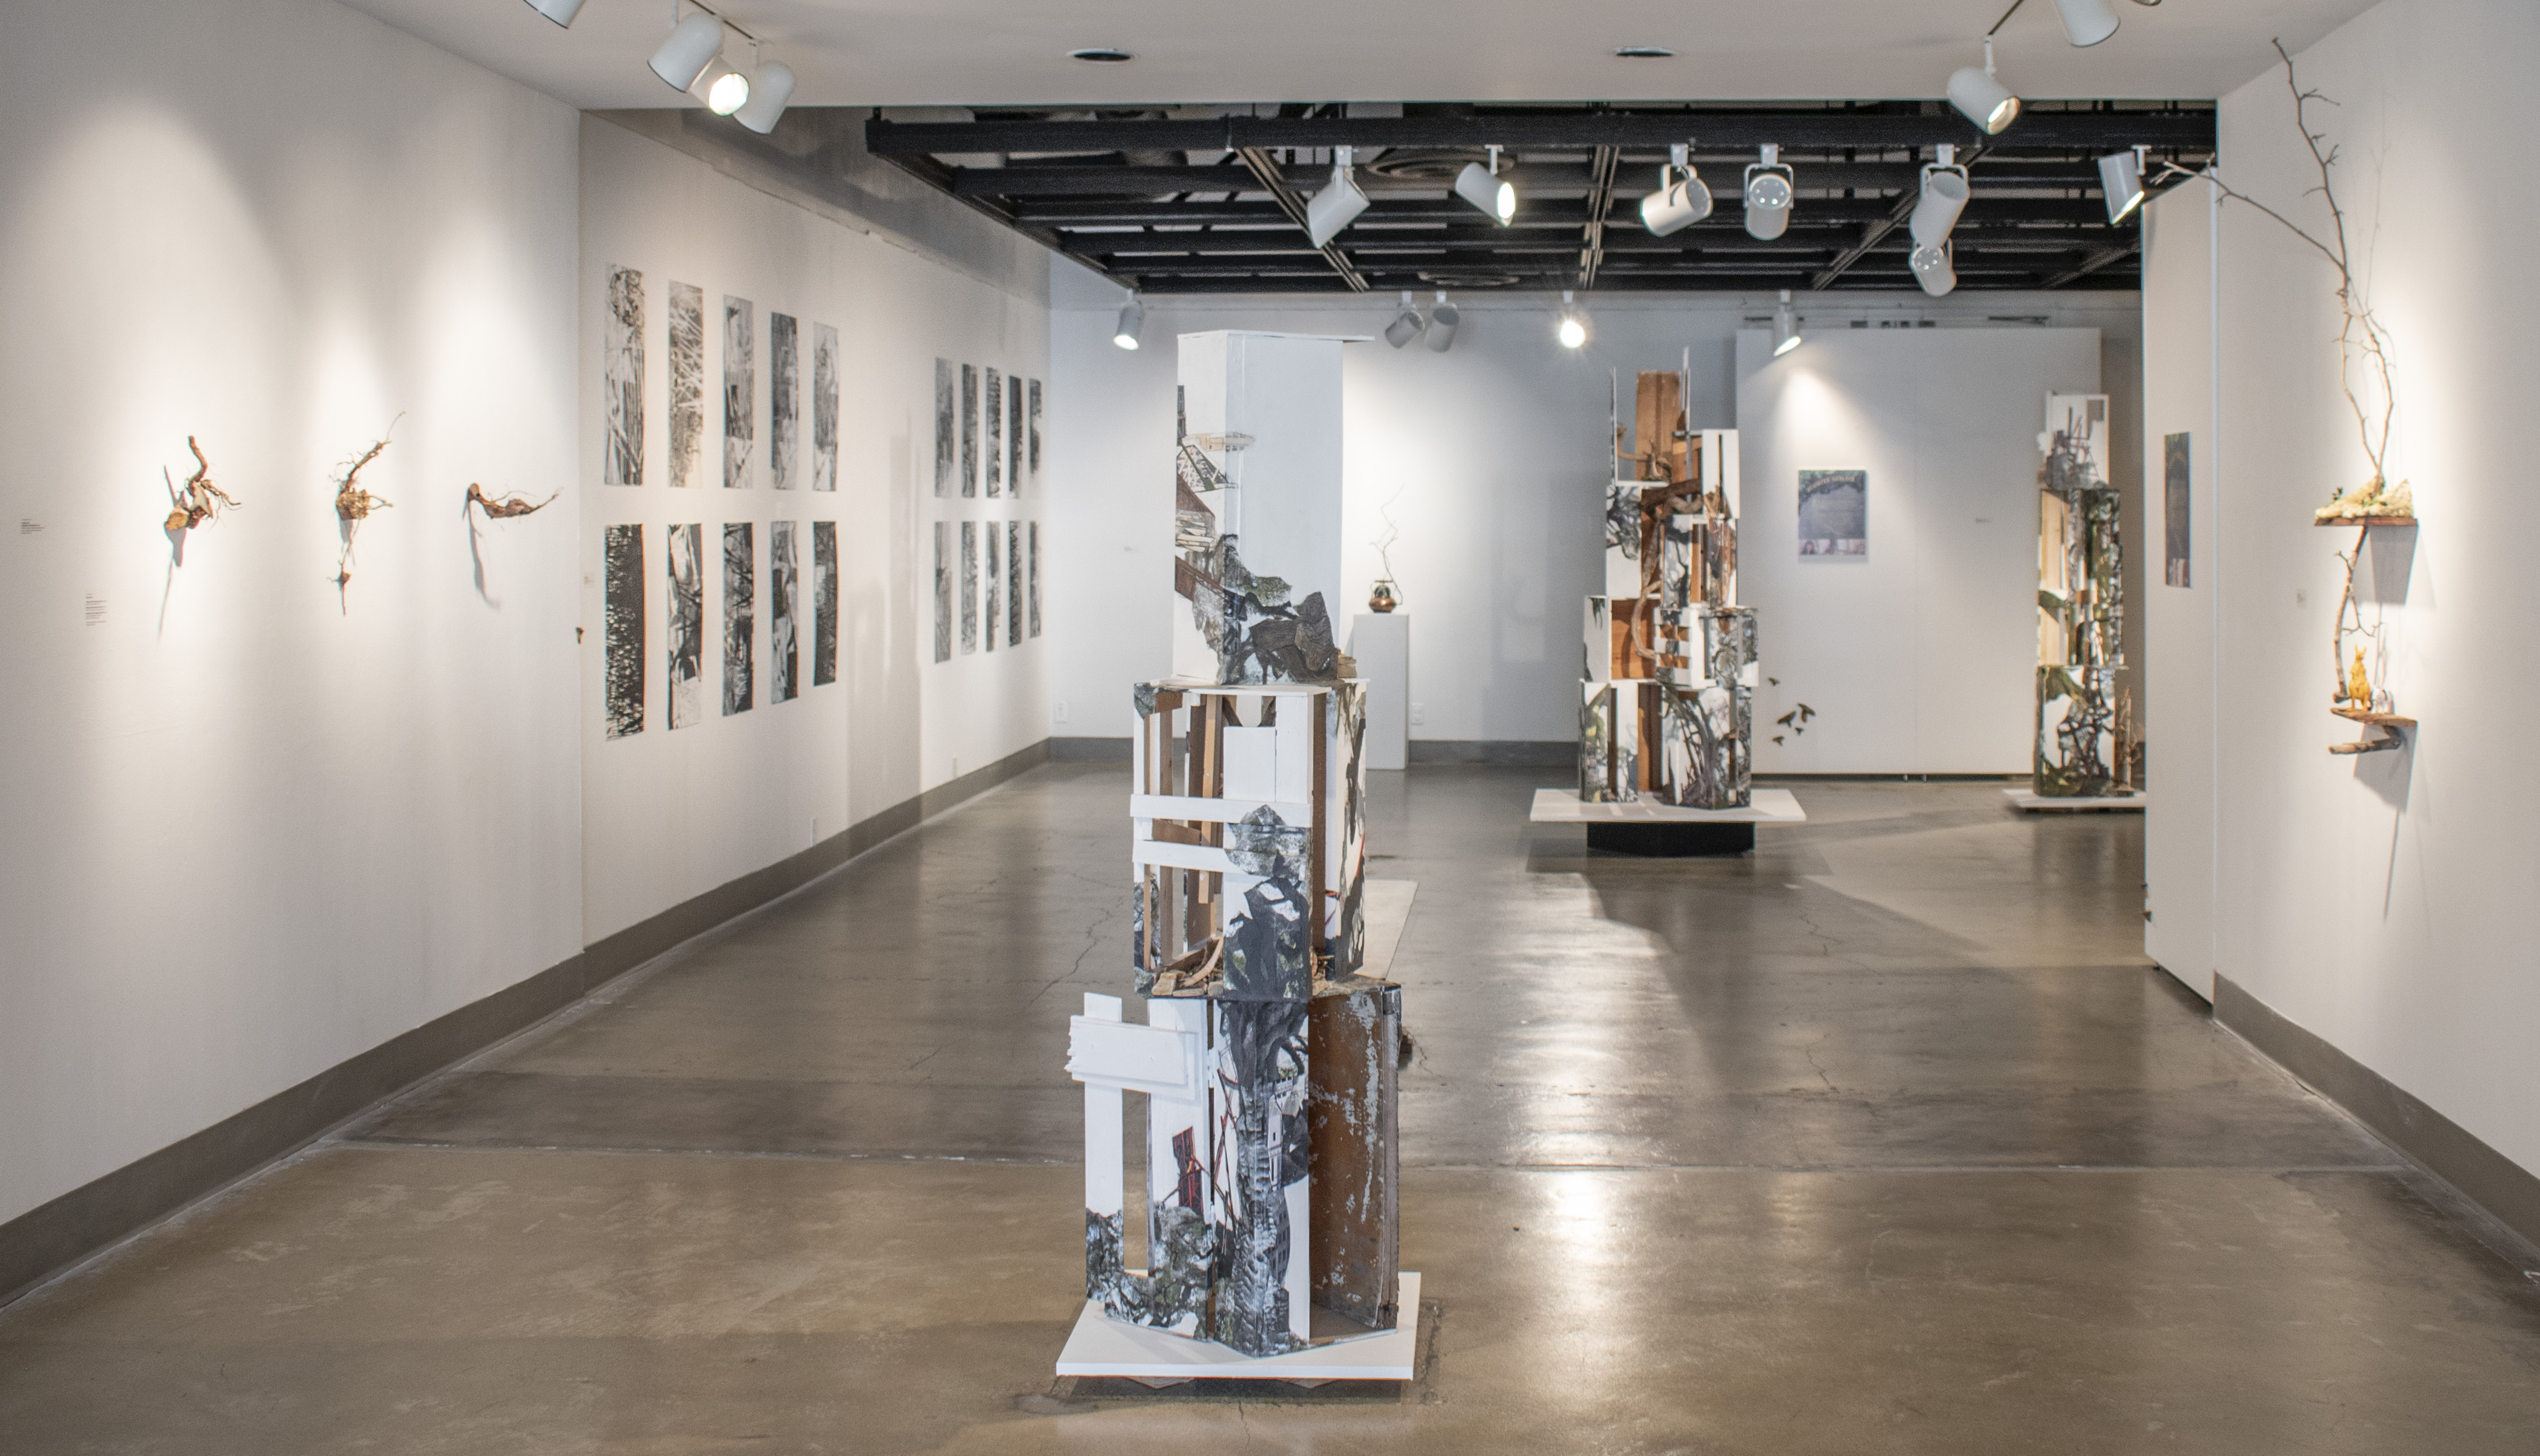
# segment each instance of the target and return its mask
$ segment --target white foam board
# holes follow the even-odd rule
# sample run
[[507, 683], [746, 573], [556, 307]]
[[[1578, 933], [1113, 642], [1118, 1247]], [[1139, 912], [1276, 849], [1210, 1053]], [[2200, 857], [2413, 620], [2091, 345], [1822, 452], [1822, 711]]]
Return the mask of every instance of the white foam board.
[[1399, 1275], [1400, 1322], [1394, 1330], [1348, 1337], [1276, 1356], [1252, 1357], [1212, 1342], [1186, 1338], [1108, 1318], [1098, 1301], [1088, 1299], [1055, 1366], [1059, 1376], [1107, 1376], [1171, 1380], [1197, 1378], [1306, 1381], [1349, 1380], [1408, 1380], [1414, 1376], [1421, 1276], [1414, 1271]]

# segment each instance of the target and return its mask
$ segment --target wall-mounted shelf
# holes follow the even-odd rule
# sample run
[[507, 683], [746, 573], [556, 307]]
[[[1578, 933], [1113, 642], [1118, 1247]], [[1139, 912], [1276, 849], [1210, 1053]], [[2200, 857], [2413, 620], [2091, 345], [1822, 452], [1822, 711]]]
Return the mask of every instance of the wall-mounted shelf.
[[2381, 729], [2379, 735], [2356, 741], [2329, 745], [2329, 751], [2334, 755], [2350, 755], [2397, 749], [2405, 744], [2398, 730], [2415, 728], [2419, 722], [2413, 718], [2344, 707], [2336, 707], [2331, 710], [2336, 716]]
[[2416, 526], [2419, 522], [2418, 517], [2410, 516], [2367, 516], [2362, 517], [2328, 518], [2315, 518], [2314, 524], [2321, 527], [2377, 526]]
[[2418, 721], [2413, 718], [2343, 707], [2331, 709], [2337, 716], [2369, 725], [2388, 728], [2416, 728]]

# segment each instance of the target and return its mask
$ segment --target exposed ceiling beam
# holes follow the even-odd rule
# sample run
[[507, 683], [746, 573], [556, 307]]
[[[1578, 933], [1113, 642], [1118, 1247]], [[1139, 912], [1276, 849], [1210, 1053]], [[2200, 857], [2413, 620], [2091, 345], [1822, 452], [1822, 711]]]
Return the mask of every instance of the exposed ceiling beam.
[[1612, 207], [1615, 174], [1619, 164], [1619, 148], [1603, 145], [1594, 152], [1590, 167], [1590, 187], [1586, 201], [1585, 236], [1580, 260], [1580, 288], [1592, 290], [1603, 255], [1605, 221]]
[[2122, 243], [2104, 248], [2090, 254], [2069, 269], [2045, 280], [2038, 285], [2040, 289], [2049, 290], [2065, 286], [2139, 251], [2141, 244], [2139, 237]]
[[[996, 168], [946, 168], [954, 196], [1060, 197], [1072, 195], [1148, 198], [1178, 194], [1240, 194], [1264, 191], [1256, 173], [1242, 167], [1136, 167], [1078, 162], [1065, 165], [1032, 164]], [[1896, 190], [1915, 186], [1921, 163], [1816, 163], [1794, 161], [1802, 206], [1812, 191], [1839, 189]], [[2099, 175], [2090, 163], [2006, 158], [1995, 162], [1973, 179], [1978, 190], [2011, 187], [2097, 188]], [[1503, 172], [1523, 197], [1536, 193], [1584, 194], [1595, 181], [1589, 167], [1537, 163]], [[1374, 200], [1404, 192], [1439, 198], [1447, 190], [1445, 180], [1389, 177], [1360, 168], [1358, 180]], [[1315, 185], [1329, 169], [1272, 165], [1277, 174], [1293, 187]], [[1615, 194], [1637, 197], [1655, 186], [1655, 163], [1646, 178], [1616, 173]]]

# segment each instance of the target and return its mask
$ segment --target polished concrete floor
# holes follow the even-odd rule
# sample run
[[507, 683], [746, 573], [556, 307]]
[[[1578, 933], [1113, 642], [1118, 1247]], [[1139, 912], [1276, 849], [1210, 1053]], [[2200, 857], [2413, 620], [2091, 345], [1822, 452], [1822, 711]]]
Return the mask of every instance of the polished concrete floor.
[[1081, 1301], [1081, 1101], [1060, 1068], [1081, 991], [1125, 989], [1122, 769], [1053, 764], [889, 844], [803, 893], [713, 935], [0, 1314], [0, 1451], [30, 1453], [1393, 1452], [1902, 1453], [1907, 1452], [2517, 1453], [2540, 1451], [2540, 1284], [2371, 1137], [2222, 1031], [2139, 953], [2141, 822], [2131, 816], [2016, 817], [1993, 785], [1799, 784], [1806, 826], [1764, 829], [1750, 858], [1672, 863], [1587, 856], [1579, 831], [1522, 822], [1537, 769], [1429, 769], [1376, 777], [1374, 874], [1419, 884], [1395, 965], [1418, 1053], [1405, 1080], [1404, 1260], [1427, 1279], [1422, 1376], [1409, 1387], [1233, 1396], [1053, 1380], [1050, 1366]]

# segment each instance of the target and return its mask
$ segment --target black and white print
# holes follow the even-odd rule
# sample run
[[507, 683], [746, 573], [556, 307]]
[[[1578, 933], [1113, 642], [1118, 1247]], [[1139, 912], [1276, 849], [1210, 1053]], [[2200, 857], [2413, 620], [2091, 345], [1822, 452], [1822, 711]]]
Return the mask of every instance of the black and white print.
[[1000, 548], [1001, 522], [991, 521], [985, 524], [985, 560], [986, 569], [984, 613], [985, 623], [985, 651], [994, 652], [998, 646], [1001, 611], [1003, 574]]
[[814, 686], [833, 683], [836, 679], [838, 624], [838, 567], [836, 522], [815, 520], [812, 524], [813, 620], [814, 628], [812, 682]]
[[755, 361], [754, 356], [754, 308], [750, 301], [727, 295], [724, 301], [723, 376], [724, 403], [724, 483], [727, 488], [747, 488], [750, 484], [750, 459], [754, 437]]
[[748, 711], [754, 706], [754, 590], [753, 524], [746, 522], [729, 522], [724, 525], [724, 680], [723, 713], [728, 716]]
[[1042, 633], [1040, 578], [1038, 568], [1039, 558], [1036, 521], [1026, 524], [1027, 552], [1026, 564], [1028, 587], [1028, 635], [1037, 639]]
[[952, 521], [934, 521], [934, 661], [948, 662], [952, 655], [952, 588], [954, 568], [952, 544]]
[[1798, 520], [1799, 555], [1866, 557], [1866, 471], [1860, 470], [1799, 470]]
[[1041, 424], [1042, 418], [1042, 381], [1036, 379], [1028, 381], [1027, 399], [1027, 456], [1029, 473], [1036, 484], [1042, 467]]
[[702, 722], [702, 537], [699, 523], [680, 523], [670, 526], [667, 553], [670, 595], [669, 621], [670, 627], [668, 724], [672, 730]]
[[835, 491], [837, 487], [839, 385], [839, 340], [835, 326], [815, 323], [812, 397], [811, 401], [813, 446], [811, 490]]
[[669, 285], [668, 356], [669, 360], [669, 483], [674, 488], [693, 487], [703, 437], [705, 331], [702, 289], [672, 280]]
[[798, 487], [800, 418], [799, 325], [796, 317], [771, 311], [769, 317], [770, 362], [769, 420], [770, 468], [774, 489], [788, 490]]
[[1023, 639], [1024, 588], [1023, 540], [1026, 522], [1015, 521], [1008, 524], [1006, 531], [1006, 547], [1008, 593], [1007, 614], [1007, 643], [1009, 647], [1019, 646]]
[[960, 551], [959, 609], [962, 653], [966, 655], [978, 651], [978, 602], [979, 571], [977, 521], [963, 521], [959, 523]]
[[799, 655], [797, 638], [798, 571], [795, 521], [770, 521], [768, 563], [770, 628], [771, 703], [793, 700], [799, 696]]
[[645, 326], [645, 298], [642, 272], [624, 267], [609, 268], [603, 369], [604, 417], [603, 484], [637, 486], [643, 484]]
[[999, 370], [989, 368], [984, 371], [984, 452], [985, 494], [992, 498], [1002, 495], [1003, 388]]
[[951, 361], [939, 358], [935, 362], [935, 496], [944, 497], [954, 495], [953, 482], [957, 464], [957, 416], [955, 398], [955, 368]]
[[2192, 587], [2191, 552], [2192, 493], [2191, 484], [2191, 436], [2188, 432], [2164, 435], [2164, 486], [2163, 503], [2165, 586], [2184, 588]]
[[605, 526], [603, 578], [605, 736], [612, 738], [627, 736], [643, 730], [645, 702], [645, 627], [643, 570], [643, 525], [628, 523]]
[[1020, 497], [1023, 493], [1025, 472], [1024, 459], [1025, 436], [1024, 401], [1024, 382], [1021, 377], [1009, 376], [1007, 383], [1008, 395], [1007, 419], [1008, 425], [1008, 449], [1006, 452], [1009, 480], [1009, 497]]
[[964, 364], [960, 366], [959, 405], [960, 429], [958, 470], [959, 474], [959, 495], [965, 498], [976, 497], [978, 486], [978, 371], [975, 366]]

